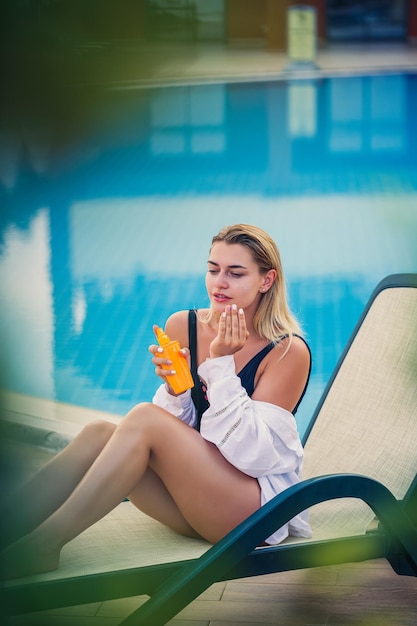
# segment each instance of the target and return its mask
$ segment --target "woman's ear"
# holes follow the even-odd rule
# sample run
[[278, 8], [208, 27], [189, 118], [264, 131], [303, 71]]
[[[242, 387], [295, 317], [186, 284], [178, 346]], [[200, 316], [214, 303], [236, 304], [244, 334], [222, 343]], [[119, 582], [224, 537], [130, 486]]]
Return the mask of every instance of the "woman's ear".
[[271, 269], [264, 275], [262, 284], [260, 290], [260, 291], [264, 293], [264, 292], [268, 291], [276, 279], [277, 273], [275, 269]]

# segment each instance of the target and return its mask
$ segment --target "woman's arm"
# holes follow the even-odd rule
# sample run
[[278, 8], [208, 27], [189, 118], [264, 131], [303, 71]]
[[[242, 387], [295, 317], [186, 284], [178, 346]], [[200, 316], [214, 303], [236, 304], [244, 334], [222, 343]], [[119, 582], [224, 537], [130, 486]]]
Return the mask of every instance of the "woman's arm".
[[152, 400], [152, 403], [166, 410], [192, 427], [194, 427], [197, 423], [197, 412], [193, 401], [191, 397], [191, 389], [177, 396], [169, 394], [166, 384], [161, 384], [158, 388]]
[[[194, 428], [197, 422], [197, 412], [191, 396], [191, 389], [185, 392], [176, 396], [169, 387], [169, 378], [166, 371], [158, 367], [158, 364], [161, 359], [157, 357], [153, 359], [157, 373], [164, 382], [157, 390], [152, 400], [153, 403], [163, 408]], [[170, 316], [166, 324], [166, 331], [170, 338], [178, 340], [181, 346], [183, 347], [188, 345], [188, 311], [180, 311]], [[150, 350], [153, 354], [155, 346], [150, 346]], [[189, 360], [188, 351], [187, 358]]]
[[294, 417], [288, 410], [264, 400], [254, 400], [249, 397], [235, 372], [234, 360], [231, 355], [208, 360], [199, 367], [199, 373], [207, 384], [210, 407], [204, 414], [201, 421], [200, 431], [203, 437], [216, 445], [220, 451], [235, 467], [254, 477], [271, 474], [294, 472], [298, 473], [301, 468], [303, 452]]
[[248, 395], [235, 371], [234, 355], [245, 345], [248, 335], [243, 310], [227, 306], [219, 321], [218, 333], [210, 346], [210, 358], [200, 365], [198, 372], [207, 384], [210, 407], [203, 415], [201, 423], [201, 434], [216, 445], [225, 457], [234, 465], [246, 473], [255, 476], [277, 473], [298, 472], [301, 467], [303, 452], [292, 411], [304, 388], [308, 375], [310, 360], [308, 349], [303, 342], [297, 344], [295, 338], [286, 352], [279, 343], [267, 357], [265, 364], [261, 365], [252, 399]]

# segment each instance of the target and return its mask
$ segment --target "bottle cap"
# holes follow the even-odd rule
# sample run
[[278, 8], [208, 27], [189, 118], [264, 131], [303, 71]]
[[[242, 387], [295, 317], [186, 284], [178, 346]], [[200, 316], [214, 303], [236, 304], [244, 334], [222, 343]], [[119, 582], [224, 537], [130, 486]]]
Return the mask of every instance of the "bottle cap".
[[160, 346], [166, 345], [171, 342], [168, 336], [162, 329], [163, 328], [157, 327], [155, 329], [155, 334], [158, 342]]

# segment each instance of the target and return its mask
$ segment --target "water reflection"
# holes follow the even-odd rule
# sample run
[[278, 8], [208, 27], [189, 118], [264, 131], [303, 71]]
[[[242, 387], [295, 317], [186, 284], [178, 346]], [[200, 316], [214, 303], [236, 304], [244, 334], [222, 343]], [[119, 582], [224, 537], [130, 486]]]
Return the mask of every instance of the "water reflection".
[[225, 85], [205, 85], [192, 87], [181, 87], [167, 91], [157, 91], [150, 100], [150, 118], [151, 122], [150, 145], [150, 150], [153, 155], [166, 155], [179, 154], [187, 152], [193, 154], [218, 153], [223, 152], [226, 147], [226, 137], [224, 129], [225, 121]]
[[[334, 79], [331, 84], [330, 91], [330, 106], [332, 122], [329, 138], [329, 148], [330, 152], [345, 153], [355, 152], [362, 153], [394, 153], [398, 155], [405, 152], [407, 147], [406, 124], [407, 120], [406, 91], [405, 76], [378, 76], [368, 80], [358, 77], [347, 79]], [[346, 97], [347, 85], [349, 90], [349, 98]]]
[[54, 330], [53, 297], [50, 271], [49, 218], [47, 209], [41, 209], [31, 219], [28, 229], [23, 231], [11, 225], [5, 233], [0, 265], [1, 305], [1, 343], [4, 362], [1, 369], [1, 387], [23, 393], [47, 397], [54, 397], [54, 343], [53, 338]]
[[317, 86], [315, 82], [305, 81], [291, 82], [288, 87], [288, 133], [291, 138], [307, 137], [312, 138], [317, 134]]
[[395, 171], [415, 188], [416, 182], [415, 170], [417, 125], [414, 114], [417, 107], [416, 75], [392, 75], [327, 79], [328, 80], [245, 84], [225, 84], [162, 88], [134, 93], [115, 92], [109, 95], [106, 113], [89, 129], [83, 142], [73, 146], [64, 157], [52, 159], [44, 136], [41, 141], [31, 135], [18, 137], [3, 136], [0, 140], [0, 175], [5, 189], [16, 192], [26, 184], [21, 173], [31, 174], [36, 183], [43, 184], [52, 176], [61, 187], [61, 192], [68, 202], [99, 197], [188, 193], [254, 193], [271, 195], [352, 191], [352, 173], [356, 178], [355, 189], [375, 191], [375, 185], [385, 192], [378, 177], [382, 171]]
[[2, 178], [1, 246], [0, 257], [2, 339], [7, 361], [0, 374], [0, 386], [16, 391], [122, 413], [137, 401], [148, 400], [157, 384], [147, 354], [153, 323], [163, 324], [169, 314], [179, 308], [205, 306], [204, 269], [211, 237], [222, 225], [239, 221], [256, 223], [270, 232], [282, 251], [292, 305], [307, 330], [315, 359], [311, 387], [298, 418], [303, 427], [375, 283], [390, 272], [417, 271], [416, 233], [417, 225], [416, 82], [415, 76], [377, 76], [302, 82], [213, 85], [159, 89], [141, 93], [109, 96], [108, 114], [64, 160], [47, 162], [48, 147], [4, 139], [0, 170]]

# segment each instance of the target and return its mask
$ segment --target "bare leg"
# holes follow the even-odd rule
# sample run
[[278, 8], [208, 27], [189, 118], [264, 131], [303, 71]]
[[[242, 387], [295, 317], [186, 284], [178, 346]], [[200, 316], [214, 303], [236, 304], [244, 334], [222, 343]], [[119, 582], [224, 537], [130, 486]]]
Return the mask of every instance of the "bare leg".
[[[165, 411], [153, 405], [143, 404], [134, 408], [119, 425], [100, 454], [64, 504], [31, 534], [9, 550], [9, 576], [22, 575], [23, 555], [26, 571], [44, 571], [57, 567], [62, 546], [113, 509], [127, 494], [132, 494], [149, 467], [159, 476], [179, 510], [191, 528], [211, 542], [215, 542], [260, 506], [260, 492], [258, 482], [230, 465], [213, 445], [207, 442], [196, 432]], [[13, 567], [18, 562], [20, 571]]]
[[30, 532], [62, 505], [101, 452], [116, 428], [116, 424], [104, 421], [95, 421], [88, 424], [71, 442], [67, 447], [55, 456], [43, 467], [25, 484], [20, 487], [16, 492], [2, 507], [1, 515], [4, 525], [2, 529], [2, 544], [6, 545]]
[[162, 481], [152, 469], [148, 468], [137, 486], [128, 496], [129, 500], [140, 510], [149, 516], [161, 522], [179, 534], [191, 537], [201, 537], [185, 519], [171, 495]]
[[[6, 546], [32, 531], [64, 503], [103, 449], [118, 426], [108, 421], [101, 420], [88, 423], [83, 429], [64, 450], [56, 455], [27, 482], [21, 486], [2, 508], [1, 517], [3, 521], [1, 543]], [[191, 536], [197, 535], [183, 517], [162, 481], [152, 470], [148, 469], [140, 482], [129, 495], [129, 499], [142, 511], [165, 524], [180, 534]]]

